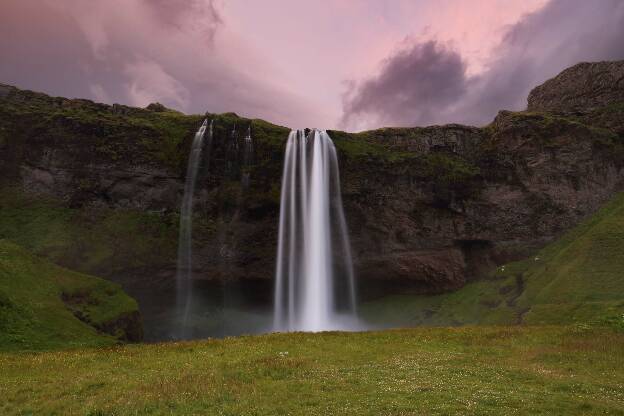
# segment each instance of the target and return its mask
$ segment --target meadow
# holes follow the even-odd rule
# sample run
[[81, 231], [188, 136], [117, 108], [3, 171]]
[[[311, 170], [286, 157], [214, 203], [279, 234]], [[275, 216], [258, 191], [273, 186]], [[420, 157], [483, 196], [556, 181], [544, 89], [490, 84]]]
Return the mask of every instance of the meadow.
[[0, 352], [0, 398], [0, 413], [4, 415], [239, 415], [443, 415], [456, 414], [481, 415], [624, 414], [624, 333], [612, 329], [579, 325], [575, 326], [420, 328], [357, 333], [299, 333], [246, 336], [217, 340], [120, 346], [40, 352]]

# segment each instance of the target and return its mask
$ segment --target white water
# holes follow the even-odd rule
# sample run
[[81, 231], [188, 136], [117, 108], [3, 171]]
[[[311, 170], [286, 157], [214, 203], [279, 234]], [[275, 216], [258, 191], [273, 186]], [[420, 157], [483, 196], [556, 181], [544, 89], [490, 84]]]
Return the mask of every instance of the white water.
[[[185, 338], [189, 335], [186, 332], [188, 316], [191, 307], [192, 291], [192, 230], [193, 200], [197, 176], [200, 164], [204, 141], [205, 132], [208, 126], [208, 121], [204, 119], [204, 122], [196, 133], [192, 143], [188, 161], [184, 192], [180, 213], [180, 225], [177, 270], [176, 280], [177, 286], [177, 304], [178, 315], [182, 319], [180, 332], [177, 336]], [[208, 151], [210, 149], [213, 133], [213, 124], [212, 120], [209, 126], [208, 143]]]
[[243, 158], [242, 170], [241, 181], [244, 189], [248, 188], [249, 184], [250, 177], [249, 168], [252, 162], [253, 154], [254, 151], [253, 146], [253, 141], [251, 135], [251, 127], [248, 127], [247, 134], [244, 139]]
[[355, 324], [356, 305], [353, 270], [347, 229], [342, 206], [338, 165], [334, 143], [325, 131], [313, 130], [306, 136], [303, 130], [290, 132], [286, 147], [282, 183], [276, 273], [274, 316], [274, 330], [287, 330], [318, 331], [334, 329], [351, 329]]

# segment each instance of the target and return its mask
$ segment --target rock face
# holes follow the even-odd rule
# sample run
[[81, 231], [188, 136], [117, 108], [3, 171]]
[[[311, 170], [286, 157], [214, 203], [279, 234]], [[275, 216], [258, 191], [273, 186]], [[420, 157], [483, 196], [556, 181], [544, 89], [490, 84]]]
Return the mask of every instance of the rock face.
[[[485, 128], [452, 125], [421, 128], [385, 129], [353, 134], [330, 130], [339, 154], [344, 204], [352, 242], [356, 271], [362, 290], [384, 281], [427, 294], [456, 289], [501, 263], [524, 256], [558, 236], [596, 210], [623, 186], [624, 174], [624, 100], [622, 96], [622, 63], [579, 64], [534, 90], [529, 98], [529, 112], [502, 112]], [[167, 280], [175, 275], [175, 235], [189, 145], [204, 116], [187, 116], [159, 107], [144, 110], [121, 106], [107, 106], [86, 101], [53, 98], [4, 86], [0, 95], [0, 170], [5, 183], [16, 184], [29, 193], [55, 196], [68, 208], [89, 217], [92, 211], [105, 209], [119, 217], [131, 212], [154, 216], [169, 229], [173, 243], [155, 256], [139, 249], [139, 243], [125, 247], [123, 252], [78, 263], [78, 252], [90, 252], [89, 240], [67, 243], [57, 261], [76, 269], [121, 280], [138, 278]], [[224, 281], [265, 281], [270, 288], [274, 267], [283, 150], [289, 130], [260, 121], [227, 114], [213, 115], [215, 131], [211, 152], [205, 152], [196, 192], [194, 233], [196, 278]], [[244, 167], [241, 137], [250, 126], [254, 140], [253, 164]], [[127, 234], [152, 237], [147, 227], [127, 229]], [[243, 172], [251, 177], [247, 186], [242, 180]]]
[[585, 111], [608, 106], [610, 104], [624, 101], [624, 61], [610, 62], [580, 63], [563, 71], [557, 76], [532, 90], [528, 98], [528, 111]]
[[[390, 138], [395, 146], [418, 153], [420, 157], [393, 164], [384, 174], [364, 175], [354, 172], [357, 168], [346, 161], [344, 173], [346, 211], [352, 226], [360, 277], [413, 280], [422, 291], [449, 290], [460, 287], [468, 280], [477, 278], [494, 265], [522, 257], [558, 236], [598, 208], [617, 190], [621, 189], [624, 176], [621, 145], [618, 137], [609, 131], [597, 130], [569, 120], [549, 115], [501, 112], [490, 126], [483, 130], [453, 126], [412, 129]], [[416, 143], [420, 144], [419, 150], [409, 150]]]

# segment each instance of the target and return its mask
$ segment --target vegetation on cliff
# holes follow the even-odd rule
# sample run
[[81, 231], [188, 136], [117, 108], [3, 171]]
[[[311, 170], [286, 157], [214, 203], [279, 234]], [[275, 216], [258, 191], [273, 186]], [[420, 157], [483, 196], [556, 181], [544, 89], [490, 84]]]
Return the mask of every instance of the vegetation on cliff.
[[57, 198], [26, 193], [17, 187], [0, 187], [0, 237], [14, 242], [39, 255], [44, 256], [53, 262], [76, 270], [106, 276], [113, 276], [124, 271], [133, 270], [138, 273], [143, 269], [165, 268], [175, 261], [179, 216], [175, 213], [144, 212], [136, 209], [119, 209], [115, 210], [105, 207], [92, 207], [80, 209], [72, 209]]
[[0, 350], [16, 350], [49, 349], [62, 347], [103, 346], [110, 345], [123, 341], [140, 341], [142, 336], [142, 330], [136, 302], [125, 294], [118, 285], [102, 279], [70, 271], [31, 254], [24, 249], [5, 240], [0, 240]]

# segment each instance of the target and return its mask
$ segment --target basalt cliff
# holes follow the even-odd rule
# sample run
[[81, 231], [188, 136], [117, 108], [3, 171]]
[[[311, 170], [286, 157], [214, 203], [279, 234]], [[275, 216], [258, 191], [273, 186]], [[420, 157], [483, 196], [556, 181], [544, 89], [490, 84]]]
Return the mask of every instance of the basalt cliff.
[[[124, 283], [165, 284], [175, 277], [177, 233], [187, 156], [194, 133], [206, 117], [215, 121], [211, 151], [204, 152], [195, 199], [195, 278], [270, 288], [274, 272], [282, 159], [288, 129], [268, 123], [227, 114], [186, 115], [153, 104], [144, 109], [57, 98], [0, 84], [0, 238], [10, 239], [61, 265]], [[458, 125], [382, 129], [354, 134], [329, 130], [338, 151], [344, 203], [360, 290], [373, 296], [377, 288], [390, 286], [414, 292], [433, 293], [454, 290], [505, 262], [525, 257], [593, 213], [624, 185], [624, 61], [577, 64], [530, 92], [527, 111], [501, 111], [489, 125], [480, 128]], [[250, 165], [244, 165], [241, 142], [249, 129], [255, 145]]]

